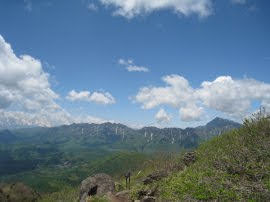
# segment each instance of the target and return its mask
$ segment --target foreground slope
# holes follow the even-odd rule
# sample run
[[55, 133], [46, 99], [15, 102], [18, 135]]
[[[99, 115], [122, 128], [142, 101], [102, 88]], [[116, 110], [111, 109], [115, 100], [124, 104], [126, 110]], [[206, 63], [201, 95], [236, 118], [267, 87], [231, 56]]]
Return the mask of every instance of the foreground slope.
[[160, 188], [160, 197], [164, 199], [177, 200], [233, 200], [270, 201], [270, 118], [255, 118], [245, 122], [243, 127], [225, 134], [217, 137], [200, 146], [196, 151], [196, 159], [195, 163], [189, 166], [184, 169], [174, 173], [162, 181], [157, 184]]

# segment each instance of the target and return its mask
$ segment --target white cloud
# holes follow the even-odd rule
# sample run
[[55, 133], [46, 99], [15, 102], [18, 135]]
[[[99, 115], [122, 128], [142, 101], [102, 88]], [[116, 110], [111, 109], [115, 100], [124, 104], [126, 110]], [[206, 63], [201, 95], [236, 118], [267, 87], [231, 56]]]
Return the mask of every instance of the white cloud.
[[11, 47], [0, 34], [0, 125], [14, 124], [23, 126], [32, 125], [45, 125], [47, 126], [55, 124], [65, 123], [64, 117], [66, 113], [56, 102], [59, 96], [51, 88], [49, 81], [49, 74], [43, 71], [42, 65], [40, 61], [28, 55], [16, 56]]
[[[0, 34], [0, 128], [35, 126], [53, 126], [65, 124], [78, 123], [82, 122], [87, 123], [101, 123], [107, 121], [100, 118], [85, 115], [79, 116], [74, 116], [65, 111], [62, 107], [57, 104], [56, 101], [59, 97], [51, 88], [49, 81], [49, 74], [44, 71], [40, 61], [28, 55], [16, 56], [11, 47]], [[98, 102], [111, 102], [113, 99], [109, 93], [92, 93], [92, 99]]]
[[245, 79], [235, 80], [228, 76], [222, 76], [217, 78], [213, 81], [206, 81], [201, 84], [200, 88], [196, 89], [192, 88], [184, 77], [177, 75], [170, 75], [162, 78], [167, 85], [163, 87], [142, 87], [134, 98], [137, 102], [142, 104], [142, 108], [147, 109], [151, 109], [161, 105], [168, 105], [178, 109], [180, 114], [181, 120], [186, 121], [190, 121], [199, 120], [204, 113], [205, 109], [213, 109], [235, 118], [241, 118], [247, 115], [252, 109], [252, 102], [255, 101], [259, 102], [267, 107], [267, 110], [270, 110], [270, 84], [257, 81], [253, 79]]
[[148, 68], [143, 67], [139, 66], [131, 66], [133, 65], [129, 66], [128, 65], [127, 70], [130, 72], [149, 72]]
[[76, 100], [84, 101], [88, 101], [88, 100], [90, 96], [91, 95], [89, 91], [85, 91], [77, 92], [74, 90], [73, 90], [69, 92], [66, 98], [71, 101], [78, 101]]
[[121, 65], [125, 66], [126, 70], [130, 72], [149, 72], [149, 69], [147, 67], [139, 66], [135, 65], [132, 59], [125, 60], [123, 59], [119, 59], [118, 63]]
[[165, 110], [161, 108], [157, 113], [155, 116], [155, 120], [156, 119], [158, 123], [169, 123], [171, 121], [171, 117]]
[[212, 12], [212, 4], [211, 0], [98, 0], [106, 6], [112, 6], [116, 9], [113, 14], [121, 16], [128, 18], [132, 18], [136, 16], [152, 13], [152, 12], [162, 10], [171, 10], [178, 14], [185, 15], [183, 16], [188, 16], [192, 14], [196, 14], [200, 17], [205, 17], [209, 16]]
[[90, 11], [97, 11], [98, 10], [98, 6], [93, 3], [89, 3], [87, 6], [87, 9]]
[[142, 103], [142, 107], [145, 109], [150, 109], [158, 106], [162, 104], [166, 104], [176, 108], [178, 108], [182, 107], [186, 105], [186, 103], [193, 102], [195, 101], [194, 95], [194, 91], [189, 85], [188, 81], [183, 77], [176, 75], [169, 75], [171, 76], [166, 76], [161, 79], [168, 85], [164, 87], [145, 87], [141, 88], [135, 98], [137, 102]]
[[28, 55], [24, 55], [17, 57], [14, 53], [10, 45], [5, 42], [4, 38], [0, 34], [0, 101], [0, 108], [16, 107], [25, 110], [40, 110], [41, 108], [54, 109], [60, 108], [55, 102], [55, 101], [59, 96], [51, 89], [49, 81], [49, 75], [43, 71], [41, 62], [39, 60], [35, 59]]
[[73, 90], [69, 92], [66, 98], [71, 101], [81, 101], [90, 102], [94, 102], [98, 104], [105, 104], [103, 105], [113, 104], [115, 103], [115, 99], [110, 93], [106, 92], [96, 92], [90, 93], [89, 91], [85, 91], [77, 92], [74, 90]]
[[187, 106], [185, 107], [180, 108], [179, 111], [180, 117], [182, 121], [187, 121], [185, 122], [194, 121], [198, 121], [202, 120], [200, 119], [203, 113], [204, 112], [202, 107], [198, 107], [197, 105], [193, 104], [187, 104]]
[[270, 84], [268, 84], [251, 79], [247, 79], [235, 80], [228, 76], [222, 76], [211, 82], [207, 81], [201, 84], [201, 88], [197, 90], [198, 97], [202, 100], [203, 104], [208, 107], [219, 111], [224, 112], [229, 115], [235, 117], [243, 117], [249, 112], [251, 105], [253, 101], [258, 101], [264, 104], [270, 103]]
[[234, 4], [246, 4], [247, 1], [245, 0], [232, 0], [230, 1]]

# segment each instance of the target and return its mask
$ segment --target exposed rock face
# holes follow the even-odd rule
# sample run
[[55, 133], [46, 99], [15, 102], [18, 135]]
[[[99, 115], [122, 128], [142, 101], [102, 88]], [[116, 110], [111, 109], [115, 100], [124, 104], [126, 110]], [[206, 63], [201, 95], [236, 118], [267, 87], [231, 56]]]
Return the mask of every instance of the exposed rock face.
[[21, 183], [14, 183], [16, 184], [8, 185], [0, 185], [0, 201], [3, 202], [36, 202], [39, 198], [40, 200], [40, 195], [36, 192], [30, 188], [25, 185]]
[[89, 177], [86, 179], [82, 181], [80, 191], [80, 202], [85, 202], [87, 197], [90, 196], [96, 196], [94, 195], [100, 196], [104, 195], [110, 192], [113, 193], [115, 190], [115, 184], [111, 177], [109, 175], [105, 174], [96, 174], [96, 175]]
[[185, 165], [188, 166], [192, 164], [196, 161], [196, 153], [194, 152], [188, 152], [186, 153], [185, 154], [183, 160]]
[[143, 182], [145, 185], [150, 184], [155, 181], [157, 181], [161, 180], [161, 179], [166, 177], [168, 176], [167, 172], [163, 171], [157, 171], [159, 172], [155, 172], [149, 175], [144, 179], [143, 178]]

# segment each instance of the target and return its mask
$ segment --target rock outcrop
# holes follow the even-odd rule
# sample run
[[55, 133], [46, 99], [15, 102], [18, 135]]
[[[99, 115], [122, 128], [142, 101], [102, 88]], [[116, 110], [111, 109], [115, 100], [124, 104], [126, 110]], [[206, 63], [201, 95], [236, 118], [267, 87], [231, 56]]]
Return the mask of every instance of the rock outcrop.
[[168, 175], [169, 174], [165, 171], [159, 171], [155, 172], [149, 175], [144, 179], [143, 178], [143, 182], [145, 185], [153, 183], [154, 181], [158, 181], [162, 179], [163, 178], [167, 177]]
[[40, 196], [38, 193], [27, 186], [21, 183], [13, 183], [15, 184], [7, 185], [9, 184], [4, 184], [0, 185], [0, 201], [3, 202], [34, 202], [38, 201], [39, 198], [40, 200]]
[[86, 202], [86, 199], [90, 196], [102, 196], [107, 194], [108, 193], [114, 193], [115, 191], [115, 183], [111, 177], [109, 175], [105, 174], [96, 174], [96, 175], [89, 177], [86, 179], [82, 181], [80, 191], [80, 197], [79, 195], [80, 202]]

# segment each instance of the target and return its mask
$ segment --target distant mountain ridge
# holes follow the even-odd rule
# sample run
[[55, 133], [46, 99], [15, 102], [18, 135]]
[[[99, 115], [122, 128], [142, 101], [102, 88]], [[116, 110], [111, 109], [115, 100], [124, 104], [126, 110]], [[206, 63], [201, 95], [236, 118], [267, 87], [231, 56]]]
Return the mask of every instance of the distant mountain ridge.
[[216, 118], [206, 124], [206, 127], [225, 127], [229, 125], [238, 127], [239, 125], [240, 124], [231, 120], [225, 119], [218, 117], [216, 117]]
[[111, 123], [95, 124], [73, 124], [50, 128], [41, 127], [6, 130], [0, 130], [0, 181], [19, 181], [35, 187], [41, 190], [52, 191], [57, 191], [57, 187], [61, 187], [65, 184], [76, 184], [91, 174], [99, 172], [111, 172], [118, 171], [125, 172], [125, 167], [134, 168], [135, 165], [139, 165], [151, 156], [168, 153], [180, 152], [184, 150], [190, 150], [197, 147], [200, 143], [227, 130], [240, 127], [240, 124], [226, 120], [219, 119], [215, 119], [206, 125], [194, 128], [166, 128], [146, 127], [139, 129], [133, 129], [122, 124]]
[[[12, 140], [17, 141], [23, 141], [41, 144], [45, 143], [56, 144], [70, 144], [77, 143], [78, 145], [87, 147], [92, 146], [106, 146], [113, 150], [122, 149], [131, 149], [135, 151], [169, 150], [179, 150], [176, 148], [189, 148], [196, 147], [200, 141], [206, 140], [212, 137], [220, 134], [228, 130], [241, 127], [241, 124], [228, 120], [220, 118], [216, 118], [203, 126], [183, 129], [179, 128], [164, 128], [162, 129], [154, 127], [146, 127], [139, 129], [133, 129], [123, 124], [109, 123], [111, 122], [100, 124], [86, 124], [88, 123], [65, 125], [57, 127], [47, 128], [40, 127], [10, 130], [13, 136]], [[0, 139], [3, 138], [3, 132], [0, 132]]]

